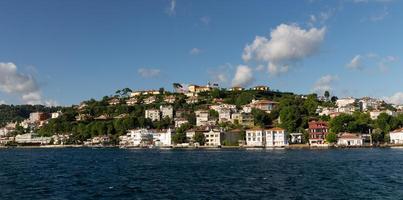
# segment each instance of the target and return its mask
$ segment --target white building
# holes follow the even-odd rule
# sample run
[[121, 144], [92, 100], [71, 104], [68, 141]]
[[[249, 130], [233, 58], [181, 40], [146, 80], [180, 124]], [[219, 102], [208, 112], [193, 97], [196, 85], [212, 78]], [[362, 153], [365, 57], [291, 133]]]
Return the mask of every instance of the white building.
[[294, 144], [301, 144], [303, 139], [303, 134], [301, 133], [290, 133], [290, 142]]
[[156, 101], [156, 97], [155, 96], [151, 96], [149, 97], [148, 97], [143, 100], [144, 104], [151, 104], [155, 102]]
[[263, 129], [250, 129], [246, 130], [246, 146], [255, 147], [264, 147], [265, 145], [265, 138]]
[[385, 113], [391, 116], [396, 116], [397, 114], [396, 112], [389, 110], [385, 110], [381, 111], [378, 110], [374, 111], [369, 112], [370, 116], [372, 120], [376, 120], [379, 116], [381, 113]]
[[354, 104], [356, 101], [356, 99], [351, 97], [346, 97], [348, 98], [342, 98], [337, 100], [336, 103], [336, 104], [339, 108], [342, 107], [349, 106], [347, 105]]
[[196, 117], [196, 126], [204, 126], [208, 125], [209, 121], [209, 111], [207, 110], [197, 110], [199, 111], [195, 111]]
[[246, 130], [246, 146], [255, 147], [284, 147], [289, 145], [288, 142], [287, 135], [284, 129], [280, 128], [264, 129], [256, 128], [258, 129], [252, 129]]
[[156, 109], [148, 109], [150, 110], [145, 110], [145, 118], [148, 118], [152, 120], [153, 121], [160, 121], [160, 110]]
[[181, 118], [175, 118], [174, 120], [175, 124], [175, 128], [179, 128], [180, 127], [184, 124], [189, 123], [187, 119]]
[[148, 145], [152, 143], [153, 139], [153, 135], [149, 130], [145, 129], [136, 129], [132, 130], [129, 130], [127, 134], [125, 136], [121, 136], [119, 137], [120, 141], [119, 143], [121, 146], [132, 147], [136, 147], [144, 145]]
[[253, 108], [265, 111], [265, 112], [269, 113], [278, 106], [278, 102], [276, 102], [268, 100], [252, 100], [252, 102], [248, 105], [252, 108]]
[[129, 98], [127, 101], [126, 99], [126, 104], [130, 106], [132, 106], [138, 103], [138, 98], [136, 97], [133, 97]]
[[278, 128], [271, 128], [273, 129], [268, 129], [264, 130], [263, 134], [265, 135], [265, 146], [268, 147], [284, 147], [289, 145], [288, 142], [287, 136], [285, 130], [286, 129]]
[[162, 117], [162, 119], [163, 119], [167, 117], [170, 117], [168, 118], [173, 119], [173, 106], [170, 105], [166, 106], [161, 105], [160, 108], [161, 113]]
[[368, 97], [364, 97], [359, 100], [359, 101], [361, 105], [362, 110], [364, 111], [373, 110], [377, 110], [382, 106], [383, 102], [384, 101]]
[[391, 132], [390, 133], [390, 143], [395, 144], [403, 144], [403, 128], [398, 129]]
[[166, 96], [164, 99], [164, 101], [167, 103], [171, 103], [169, 104], [175, 103], [176, 99], [177, 98], [173, 95], [168, 95], [170, 96]]
[[56, 111], [58, 112], [51, 113], [51, 118], [54, 119], [59, 118], [62, 114], [62, 112], [60, 111]]
[[360, 134], [348, 133], [341, 133], [338, 138], [337, 145], [342, 146], [362, 146], [364, 142], [364, 140]]
[[15, 138], [15, 142], [16, 142], [20, 144], [49, 144], [51, 140], [51, 137], [38, 137], [37, 134], [33, 133], [25, 133], [27, 134], [17, 135]]
[[219, 115], [219, 121], [222, 122], [231, 121], [231, 109], [230, 109], [225, 108], [221, 109], [218, 111]]
[[223, 109], [230, 109], [232, 111], [236, 111], [236, 105], [230, 104], [220, 104], [216, 105], [212, 105], [211, 104], [210, 109], [214, 110], [218, 112]]
[[212, 146], [214, 147], [221, 146], [221, 142], [222, 134], [223, 134], [220, 130], [210, 129], [211, 130], [207, 132], [203, 132], [203, 133], [205, 137], [205, 146]]
[[172, 134], [171, 129], [166, 129], [168, 130], [158, 130], [153, 133], [153, 142], [155, 146], [163, 146], [167, 147], [172, 146], [172, 142], [171, 137], [172, 139]]

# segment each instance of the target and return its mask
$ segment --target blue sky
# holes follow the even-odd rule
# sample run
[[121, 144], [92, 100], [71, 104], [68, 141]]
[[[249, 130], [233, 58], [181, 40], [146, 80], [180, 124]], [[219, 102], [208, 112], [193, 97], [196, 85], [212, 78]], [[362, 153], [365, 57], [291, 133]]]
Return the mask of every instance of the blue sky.
[[205, 84], [209, 81], [217, 82], [224, 87], [238, 85], [247, 87], [263, 84], [282, 91], [289, 91], [302, 94], [327, 90], [338, 96], [372, 96], [386, 99], [395, 103], [403, 103], [402, 55], [403, 15], [403, 1], [383, 0], [359, 0], [321, 1], [317, 0], [295, 1], [235, 0], [219, 1], [161, 0], [147, 1], [78, 1], [44, 0], [38, 1], [2, 0], [0, 6], [0, 103], [16, 104], [33, 103], [69, 105], [78, 103], [82, 100], [110, 95], [120, 88], [145, 89], [164, 87], [172, 91], [172, 82]]

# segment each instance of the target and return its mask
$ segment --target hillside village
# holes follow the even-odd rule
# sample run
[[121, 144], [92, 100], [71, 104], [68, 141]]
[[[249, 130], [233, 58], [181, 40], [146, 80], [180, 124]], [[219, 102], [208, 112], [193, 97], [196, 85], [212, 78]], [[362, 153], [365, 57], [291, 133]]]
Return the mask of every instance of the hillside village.
[[311, 147], [342, 146], [342, 147], [369, 146], [389, 144], [396, 145], [403, 144], [403, 106], [388, 104], [382, 100], [369, 97], [357, 98], [339, 98], [330, 95], [327, 91], [322, 95], [313, 94], [307, 95], [299, 95], [270, 90], [268, 86], [221, 88], [216, 84], [208, 84], [204, 86], [194, 85], [185, 86], [174, 82], [174, 92], [169, 92], [162, 88], [156, 90], [134, 91], [128, 88], [116, 91], [114, 95], [104, 97], [99, 101], [92, 99], [70, 107], [64, 107], [54, 112], [31, 112], [28, 119], [9, 121], [0, 130], [0, 144], [5, 146], [60, 145], [110, 146], [131, 147], [223, 147], [227, 146], [256, 147], [285, 147], [304, 144]]

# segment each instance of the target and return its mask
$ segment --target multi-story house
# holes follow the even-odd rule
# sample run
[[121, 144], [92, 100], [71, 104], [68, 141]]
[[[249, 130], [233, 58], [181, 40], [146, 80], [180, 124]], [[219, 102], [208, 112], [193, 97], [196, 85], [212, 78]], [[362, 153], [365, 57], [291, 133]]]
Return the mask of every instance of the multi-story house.
[[325, 142], [325, 138], [329, 131], [328, 124], [327, 122], [321, 121], [313, 121], [309, 122], [309, 144], [311, 145], [320, 144], [324, 144]]
[[253, 147], [264, 147], [265, 145], [265, 141], [266, 139], [264, 134], [264, 130], [259, 128], [255, 128], [257, 129], [250, 129], [246, 130], [246, 146]]
[[145, 118], [148, 118], [152, 120], [153, 121], [160, 121], [160, 110], [156, 109], [147, 109], [149, 110], [145, 110]]
[[277, 107], [278, 103], [279, 102], [276, 102], [268, 100], [251, 100], [253, 101], [249, 104], [251, 108], [259, 109], [264, 111], [268, 113], [270, 113], [273, 109]]
[[340, 133], [338, 137], [337, 144], [337, 145], [342, 146], [362, 146], [364, 142], [364, 140], [361, 135], [362, 134], [352, 133]]
[[155, 102], [156, 101], [156, 97], [154, 96], [150, 96], [148, 97], [143, 100], [144, 104], [151, 104]]
[[175, 124], [175, 128], [179, 128], [180, 127], [184, 124], [185, 124], [189, 123], [187, 119], [181, 118], [175, 118], [174, 120]]
[[284, 147], [289, 145], [288, 142], [287, 133], [286, 135], [285, 129], [279, 128], [271, 128], [273, 129], [268, 129], [264, 130], [264, 134], [266, 139], [265, 144], [266, 147]]
[[223, 133], [221, 130], [215, 129], [211, 129], [207, 132], [208, 131], [204, 132], [203, 133], [205, 137], [205, 146], [209, 146], [214, 147], [221, 146], [221, 141]]
[[160, 108], [161, 113], [162, 117], [162, 119], [167, 118], [165, 117], [170, 117], [168, 118], [173, 119], [173, 106], [169, 105], [165, 106], [161, 105]]
[[175, 103], [176, 99], [174, 95], [168, 95], [170, 96], [166, 96], [164, 99], [165, 102], [170, 104]]
[[391, 132], [390, 133], [390, 143], [395, 144], [403, 144], [403, 128], [398, 129]]
[[138, 103], [138, 98], [136, 97], [133, 97], [129, 98], [127, 101], [126, 99], [126, 104], [130, 106], [132, 106]]
[[208, 125], [209, 121], [209, 111], [207, 110], [197, 110], [199, 111], [195, 111], [196, 117], [196, 126], [204, 126]]

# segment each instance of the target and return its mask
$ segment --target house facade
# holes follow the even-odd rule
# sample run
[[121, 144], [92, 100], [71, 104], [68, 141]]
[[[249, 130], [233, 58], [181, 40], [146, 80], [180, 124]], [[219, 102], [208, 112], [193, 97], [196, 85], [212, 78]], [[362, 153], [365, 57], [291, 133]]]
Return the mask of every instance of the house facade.
[[153, 121], [160, 121], [160, 110], [156, 109], [147, 109], [149, 110], [145, 110], [145, 118], [148, 118], [152, 120]]
[[337, 145], [342, 146], [362, 146], [364, 142], [364, 140], [361, 135], [362, 134], [352, 133], [342, 133], [338, 135]]
[[312, 121], [310, 122], [309, 123], [309, 143], [310, 145], [323, 144], [325, 143], [325, 138], [329, 131], [328, 124], [327, 122], [321, 121]]
[[403, 144], [403, 128], [402, 128], [395, 130], [391, 132], [390, 133], [390, 143], [393, 144]]
[[264, 147], [265, 145], [265, 137], [263, 129], [250, 129], [246, 130], [246, 146], [253, 147]]
[[160, 107], [161, 115], [163, 119], [167, 117], [170, 117], [168, 118], [173, 119], [173, 106], [169, 105], [165, 106], [161, 105]]

